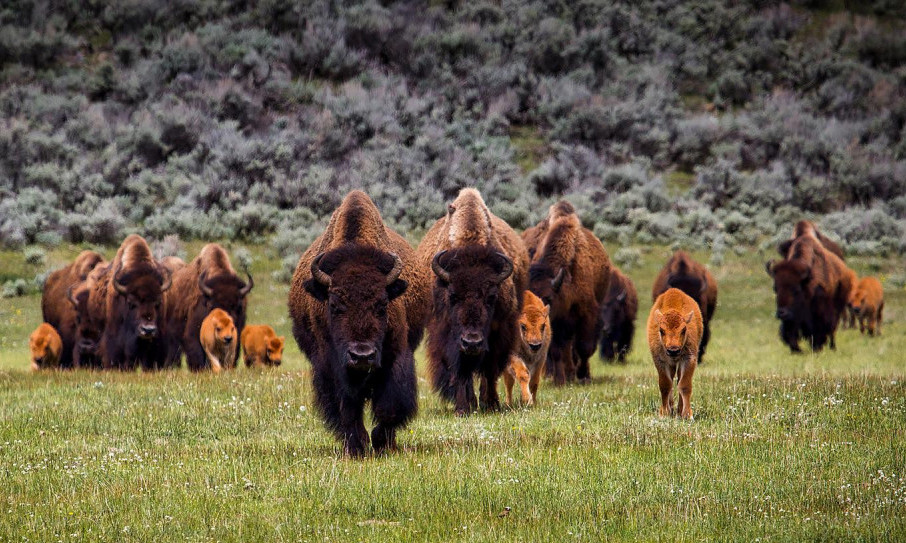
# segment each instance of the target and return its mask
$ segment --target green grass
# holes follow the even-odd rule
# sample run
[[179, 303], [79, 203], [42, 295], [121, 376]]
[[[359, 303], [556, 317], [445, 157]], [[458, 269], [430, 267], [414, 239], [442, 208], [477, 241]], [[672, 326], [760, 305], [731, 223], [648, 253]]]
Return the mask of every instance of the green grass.
[[[40, 320], [38, 296], [0, 300], [0, 541], [326, 541], [454, 540], [458, 541], [681, 540], [902, 540], [906, 535], [906, 434], [904, 291], [888, 289], [884, 336], [872, 340], [849, 329], [840, 333], [837, 352], [791, 357], [779, 342], [770, 286], [762, 265], [767, 254], [728, 258], [715, 272], [721, 291], [708, 358], [694, 378], [693, 423], [657, 417], [658, 386], [641, 331], [626, 365], [605, 365], [594, 359], [594, 384], [557, 389], [542, 384], [539, 406], [459, 419], [429, 391], [420, 355], [420, 414], [400, 437], [401, 452], [384, 457], [348, 461], [313, 412], [308, 366], [290, 340], [283, 368], [268, 372], [239, 370], [218, 377], [181, 371], [157, 374], [29, 373], [26, 336]], [[289, 336], [285, 304], [287, 287], [269, 280], [279, 260], [265, 248], [254, 248], [256, 286], [252, 294], [249, 323], [267, 322]], [[648, 314], [650, 282], [669, 251], [648, 247], [641, 268], [627, 270], [642, 294], [641, 325]], [[887, 274], [903, 264], [893, 259], [851, 260], [858, 272], [876, 268]], [[74, 246], [50, 251], [47, 262], [57, 266], [78, 251]], [[0, 268], [20, 269], [21, 254], [0, 252]]]
[[515, 150], [516, 163], [524, 175], [538, 168], [551, 152], [543, 137], [539, 128], [535, 126], [522, 125], [524, 126], [513, 126], [510, 131], [510, 140]]

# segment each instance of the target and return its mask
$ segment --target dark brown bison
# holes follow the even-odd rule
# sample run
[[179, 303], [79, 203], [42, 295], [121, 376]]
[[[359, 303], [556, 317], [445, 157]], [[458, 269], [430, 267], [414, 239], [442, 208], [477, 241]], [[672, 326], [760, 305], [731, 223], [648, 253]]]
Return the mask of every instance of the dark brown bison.
[[544, 235], [537, 245], [529, 272], [529, 289], [551, 307], [550, 315], [553, 331], [553, 339], [549, 352], [550, 370], [555, 384], [560, 385], [573, 379], [590, 380], [589, 358], [594, 354], [600, 335], [600, 310], [609, 288], [612, 267], [606, 250], [592, 232], [582, 226], [571, 203], [561, 201], [550, 207], [546, 227], [542, 224]]
[[167, 329], [167, 366], [179, 366], [181, 353], [185, 353], [187, 366], [192, 371], [199, 371], [210, 368], [200, 340], [201, 323], [213, 309], [223, 309], [232, 318], [238, 334], [242, 333], [246, 318], [247, 297], [254, 285], [252, 276], [246, 272], [248, 281], [242, 281], [232, 267], [226, 251], [219, 244], [213, 243], [204, 246], [198, 256], [188, 264], [182, 267], [174, 266], [173, 285], [165, 297], [165, 321]]
[[[150, 247], [143, 238], [134, 234], [127, 237], [117, 252], [107, 272], [103, 287], [96, 285], [89, 295], [89, 311], [103, 304], [106, 317], [100, 344], [100, 354], [104, 368], [131, 370], [140, 365], [147, 370], [162, 368], [166, 355], [161, 307], [165, 293], [171, 285], [171, 274], [153, 258]], [[101, 294], [105, 295], [103, 300], [98, 298]]]
[[638, 296], [633, 282], [616, 268], [612, 266], [610, 286], [600, 311], [602, 334], [600, 346], [600, 353], [603, 360], [610, 361], [617, 359], [622, 363], [631, 349], [635, 330], [635, 323], [638, 307]]
[[473, 375], [480, 376], [479, 408], [486, 409], [499, 409], [497, 380], [506, 367], [518, 336], [518, 328], [527, 276], [528, 257], [522, 240], [505, 222], [491, 213], [476, 189], [467, 188], [449, 205], [447, 214], [433, 225], [417, 249], [418, 257], [424, 270], [432, 270], [436, 278], [433, 289], [433, 305], [428, 324], [428, 359], [433, 388], [445, 399], [453, 402], [458, 416], [472, 412], [476, 404]]
[[417, 408], [416, 383], [413, 352], [421, 338], [428, 304], [428, 275], [418, 265], [414, 251], [404, 239], [385, 225], [375, 205], [364, 192], [352, 191], [333, 214], [326, 229], [301, 256], [293, 277], [289, 294], [289, 308], [295, 340], [311, 362], [315, 396], [319, 411], [328, 427], [343, 443], [345, 454], [359, 456], [367, 450], [369, 438], [363, 419], [364, 404], [369, 400], [375, 424], [370, 437], [372, 445], [377, 452], [396, 448], [396, 431], [415, 415]]
[[794, 353], [801, 352], [799, 345], [800, 338], [806, 338], [814, 351], [820, 351], [828, 341], [831, 348], [835, 348], [835, 335], [839, 320], [843, 316], [852, 288], [852, 275], [847, 272], [847, 267], [839, 257], [824, 247], [814, 234], [806, 234], [796, 239], [789, 249], [787, 258], [778, 262], [771, 261], [766, 264], [767, 273], [773, 278], [776, 297], [776, 317], [781, 320], [780, 334], [782, 339]]
[[793, 236], [789, 239], [779, 244], [778, 251], [782, 258], [787, 258], [790, 248], [796, 239], [804, 235], [811, 235], [817, 239], [827, 250], [834, 254], [842, 260], [845, 260], [844, 253], [841, 247], [831, 239], [822, 234], [811, 221], [801, 220], [795, 224]]
[[670, 288], [677, 288], [685, 293], [698, 303], [703, 320], [703, 336], [699, 345], [698, 362], [701, 365], [710, 337], [710, 322], [713, 317], [716, 307], [718, 294], [718, 285], [711, 273], [702, 265], [696, 261], [685, 251], [676, 251], [671, 257], [656, 278], [652, 288], [652, 301], [656, 300], [659, 296]]
[[62, 342], [62, 350], [59, 363], [60, 368], [71, 368], [75, 366], [74, 354], [79, 348], [79, 343], [76, 337], [78, 325], [76, 308], [70, 303], [70, 295], [71, 291], [81, 286], [94, 268], [105, 260], [101, 255], [93, 251], [82, 251], [71, 264], [50, 274], [44, 285], [41, 304], [44, 321], [57, 330]]
[[92, 308], [90, 304], [91, 294], [97, 288], [98, 282], [106, 282], [107, 274], [110, 268], [110, 263], [103, 263], [95, 267], [83, 282], [70, 288], [68, 295], [69, 300], [75, 312], [75, 336], [73, 354], [73, 366], [83, 368], [102, 369], [102, 363], [99, 348], [106, 321], [106, 289], [104, 295], [97, 298], [96, 307]]

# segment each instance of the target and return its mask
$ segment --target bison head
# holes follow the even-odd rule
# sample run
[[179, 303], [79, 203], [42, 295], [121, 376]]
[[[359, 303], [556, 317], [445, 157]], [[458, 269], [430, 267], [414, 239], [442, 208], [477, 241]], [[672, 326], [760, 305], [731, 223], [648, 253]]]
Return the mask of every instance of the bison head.
[[399, 277], [402, 271], [403, 261], [396, 255], [370, 247], [358, 245], [349, 245], [318, 255], [311, 264], [312, 278], [304, 282], [305, 290], [318, 301], [327, 304], [328, 324], [331, 348], [347, 369], [367, 371], [381, 367], [382, 350], [388, 326], [388, 304], [406, 291], [408, 283]]
[[623, 304], [626, 302], [627, 292], [621, 288], [616, 295], [612, 295], [614, 291], [611, 291], [601, 306], [601, 320], [602, 330], [606, 333], [610, 332], [614, 324], [622, 317], [623, 311]]
[[690, 311], [685, 315], [676, 310], [669, 310], [665, 312], [655, 309], [655, 317], [658, 328], [659, 340], [669, 357], [676, 357], [681, 354], [687, 338], [687, 326], [691, 321], [694, 315], [694, 311]]
[[564, 267], [554, 268], [543, 262], [539, 262], [532, 265], [529, 271], [529, 290], [539, 298], [540, 298], [545, 305], [555, 307], [558, 296], [564, 283], [569, 280], [569, 271]]
[[278, 337], [273, 337], [268, 340], [266, 344], [266, 359], [271, 365], [278, 366], [282, 364], [282, 357], [285, 341], [285, 336], [280, 336]]
[[437, 285], [435, 289], [435, 306], [437, 311], [448, 316], [450, 328], [450, 340], [457, 342], [460, 352], [473, 356], [482, 354], [488, 350], [488, 338], [501, 283], [513, 273], [513, 263], [511, 259], [493, 248], [478, 246], [473, 246], [437, 252], [432, 262], [432, 269], [437, 277]]
[[795, 321], [804, 308], [808, 308], [808, 284], [811, 277], [811, 271], [805, 263], [794, 260], [784, 260], [775, 264], [772, 260], [766, 264], [767, 273], [774, 279], [774, 289], [776, 296], [776, 317], [783, 321]]
[[40, 326], [33, 332], [29, 338], [29, 344], [32, 366], [33, 371], [39, 369], [54, 358], [52, 340], [56, 333], [50, 326], [45, 324]]
[[248, 281], [244, 282], [235, 275], [231, 273], [220, 274], [209, 278], [205, 270], [199, 277], [198, 287], [203, 297], [203, 305], [205, 310], [209, 312], [214, 309], [221, 309], [229, 313], [238, 329], [244, 328], [246, 316], [247, 296], [255, 285], [252, 276], [246, 271]]
[[123, 271], [121, 263], [113, 276], [112, 282], [117, 293], [124, 302], [123, 320], [129, 325], [134, 326], [137, 336], [142, 339], [149, 340], [158, 336], [158, 320], [163, 294], [171, 285], [170, 273], [164, 268], [160, 266], [144, 263]]

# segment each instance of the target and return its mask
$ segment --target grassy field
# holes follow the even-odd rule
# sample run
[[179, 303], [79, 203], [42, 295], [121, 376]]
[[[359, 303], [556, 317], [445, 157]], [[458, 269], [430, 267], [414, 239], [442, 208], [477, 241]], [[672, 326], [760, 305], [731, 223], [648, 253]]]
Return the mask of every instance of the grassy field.
[[[762, 263], [770, 255], [753, 253], [729, 257], [714, 271], [721, 288], [709, 356], [694, 378], [693, 423], [657, 417], [658, 386], [642, 333], [636, 336], [635, 349], [625, 366], [593, 363], [594, 384], [557, 389], [542, 385], [538, 406], [456, 419], [429, 389], [420, 357], [420, 414], [400, 437], [401, 452], [386, 457], [346, 460], [313, 411], [308, 366], [291, 340], [282, 367], [274, 372], [239, 370], [216, 377], [183, 371], [157, 374], [29, 373], [26, 336], [41, 320], [38, 295], [0, 300], [0, 541], [348, 541], [439, 540], [461, 541], [730, 540], [903, 540], [906, 536], [906, 331], [903, 321], [906, 291], [887, 285], [884, 336], [871, 339], [847, 329], [838, 335], [838, 351], [792, 357], [778, 339], [771, 288]], [[257, 284], [251, 298], [249, 323], [270, 323], [289, 337], [285, 286], [269, 279], [280, 262], [265, 248], [251, 247]], [[640, 324], [648, 317], [650, 283], [669, 250], [643, 247], [641, 266], [627, 270], [641, 292]], [[36, 271], [17, 252], [0, 252], [0, 276], [32, 276]], [[859, 273], [903, 273], [902, 259], [851, 259]], [[47, 267], [61, 265], [80, 248], [66, 247], [49, 251]], [[201, 245], [188, 245], [191, 256]]]

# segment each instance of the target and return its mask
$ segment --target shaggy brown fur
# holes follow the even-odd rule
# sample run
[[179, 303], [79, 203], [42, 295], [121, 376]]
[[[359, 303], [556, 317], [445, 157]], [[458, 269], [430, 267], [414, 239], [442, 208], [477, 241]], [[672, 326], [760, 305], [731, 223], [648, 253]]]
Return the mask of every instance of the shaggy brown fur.
[[31, 359], [31, 368], [36, 371], [40, 369], [49, 368], [55, 368], [59, 367], [63, 348], [62, 340], [56, 330], [49, 323], [43, 323], [29, 336], [29, 344]]
[[553, 330], [553, 338], [549, 353], [550, 363], [555, 385], [561, 385], [577, 378], [583, 380], [590, 379], [589, 359], [596, 349], [600, 333], [600, 308], [609, 289], [612, 264], [605, 249], [592, 232], [582, 226], [571, 205], [565, 201], [551, 206], [547, 220], [548, 224], [546, 234], [539, 244], [530, 268], [530, 290], [551, 307], [550, 313]]
[[781, 339], [790, 346], [791, 352], [801, 352], [798, 345], [800, 337], [806, 337], [815, 351], [820, 351], [828, 340], [831, 348], [835, 349], [835, 334], [840, 319], [843, 315], [853, 287], [852, 277], [843, 261], [829, 250], [814, 236], [802, 235], [791, 245], [786, 259], [779, 262], [767, 262], [766, 269], [773, 279], [777, 308], [776, 316], [781, 320]]
[[466, 187], [448, 208], [447, 214], [436, 222], [425, 236], [417, 250], [421, 269], [435, 272], [434, 297], [428, 325], [428, 358], [433, 387], [443, 398], [454, 403], [458, 415], [467, 414], [475, 408], [476, 400], [472, 379], [474, 374], [481, 375], [479, 407], [486, 409], [497, 409], [499, 404], [496, 382], [508, 363], [517, 332], [517, 325], [527, 278], [528, 256], [521, 238], [501, 219], [491, 213], [477, 190]]
[[[692, 378], [698, 362], [699, 343], [703, 334], [703, 325], [702, 316], [697, 302], [679, 289], [670, 288], [656, 299], [648, 318], [647, 327], [647, 336], [652, 358], [658, 373], [661, 396], [661, 405], [659, 412], [661, 416], [679, 415], [684, 418], [691, 419]], [[675, 410], [673, 403], [673, 394], [674, 380], [678, 381], [679, 397]]]
[[62, 343], [62, 352], [59, 362], [61, 368], [70, 368], [75, 366], [74, 354], [78, 349], [77, 330], [78, 326], [76, 309], [71, 302], [71, 292], [79, 288], [84, 282], [91, 271], [98, 265], [104, 262], [103, 256], [93, 251], [82, 251], [71, 264], [50, 274], [45, 282], [43, 290], [41, 304], [44, 321], [51, 325], [59, 333]]
[[231, 317], [224, 310], [214, 308], [202, 322], [200, 333], [200, 342], [205, 353], [210, 367], [214, 373], [219, 373], [224, 369], [235, 369], [238, 356], [238, 350], [237, 345], [239, 340], [236, 328]]
[[540, 244], [542, 243], [546, 235], [551, 220], [555, 220], [557, 218], [575, 214], [575, 209], [573, 205], [567, 201], [561, 200], [549, 207], [549, 215], [537, 224], [526, 229], [521, 236], [528, 252], [530, 262], [533, 260]]
[[160, 260], [161, 264], [165, 267], [172, 273], [173, 273], [185, 267], [186, 263], [180, 258], [176, 256], [167, 256]]
[[864, 334], [867, 328], [869, 336], [880, 335], [884, 304], [883, 287], [879, 280], [874, 277], [864, 277], [858, 283], [850, 299], [853, 310], [858, 317], [860, 332]]
[[858, 314], [853, 307], [853, 297], [856, 293], [859, 282], [859, 278], [855, 271], [849, 268], [844, 271], [850, 276], [849, 280], [853, 287], [850, 292], [850, 296], [847, 302], [845, 312], [841, 317], [844, 328], [854, 328]]
[[683, 251], [677, 251], [671, 257], [655, 279], [652, 290], [652, 301], [669, 288], [675, 287], [681, 290], [694, 299], [698, 304], [703, 317], [704, 329], [698, 356], [698, 363], [702, 363], [710, 337], [710, 322], [715, 312], [718, 294], [718, 285], [711, 273], [701, 264], [696, 261], [687, 253]]
[[370, 401], [373, 418], [377, 423], [370, 435], [371, 446], [378, 452], [396, 448], [396, 431], [410, 420], [417, 410], [416, 385], [413, 351], [421, 340], [429, 303], [427, 270], [419, 265], [415, 252], [404, 239], [385, 225], [375, 205], [363, 191], [351, 191], [333, 214], [326, 229], [303, 254], [295, 271], [289, 293], [289, 310], [293, 323], [293, 334], [299, 346], [311, 362], [313, 383], [319, 411], [329, 429], [344, 443], [344, 453], [354, 456], [363, 455], [369, 445], [369, 435], [364, 426], [363, 413], [366, 402]]
[[793, 236], [790, 239], [783, 242], [778, 246], [778, 251], [783, 258], [787, 258], [790, 248], [795, 240], [800, 237], [806, 235], [814, 237], [817, 240], [829, 251], [834, 254], [842, 260], [845, 259], [843, 250], [840, 246], [829, 238], [822, 234], [811, 221], [801, 220], [795, 224]]
[[210, 368], [199, 338], [201, 323], [212, 309], [221, 309], [227, 312], [233, 320], [239, 335], [244, 327], [246, 318], [247, 296], [253, 285], [252, 277], [247, 273], [247, 282], [241, 279], [231, 265], [228, 254], [220, 245], [213, 243], [204, 246], [198, 256], [188, 264], [173, 273], [173, 286], [167, 294], [165, 301], [165, 320], [168, 332], [167, 366], [179, 366], [181, 353], [185, 354], [188, 368], [192, 371], [199, 371]]
[[282, 356], [285, 343], [285, 336], [277, 336], [273, 328], [267, 325], [247, 325], [242, 332], [241, 341], [246, 367], [261, 366], [259, 367], [276, 366], [282, 365]]
[[523, 309], [519, 320], [520, 328], [520, 337], [517, 341], [507, 369], [503, 375], [506, 394], [506, 405], [512, 405], [512, 389], [516, 381], [520, 384], [522, 403], [527, 406], [533, 405], [537, 396], [538, 387], [543, 374], [552, 335], [549, 313], [550, 307], [543, 304], [540, 299], [528, 290], [524, 294]]
[[76, 313], [76, 329], [73, 353], [73, 367], [101, 369], [102, 365], [99, 351], [100, 341], [106, 322], [106, 286], [100, 296], [96, 296], [96, 307], [92, 309], [90, 302], [91, 293], [98, 288], [98, 282], [106, 283], [106, 275], [109, 269], [109, 263], [103, 263], [95, 267], [84, 281], [73, 288], [70, 292], [69, 300]]
[[[150, 248], [142, 237], [134, 234], [127, 237], [118, 250], [105, 277], [104, 300], [89, 301], [89, 307], [103, 303], [103, 310], [106, 317], [99, 350], [104, 368], [134, 369], [138, 363], [146, 370], [161, 368], [165, 353], [163, 324], [160, 309], [164, 293], [172, 283], [170, 273], [154, 259]], [[99, 293], [100, 289], [95, 288], [91, 294]]]
[[635, 323], [638, 307], [638, 296], [633, 282], [616, 268], [612, 267], [610, 287], [601, 308], [600, 314], [602, 330], [600, 353], [603, 360], [610, 361], [617, 359], [622, 363], [631, 349], [635, 330]]

